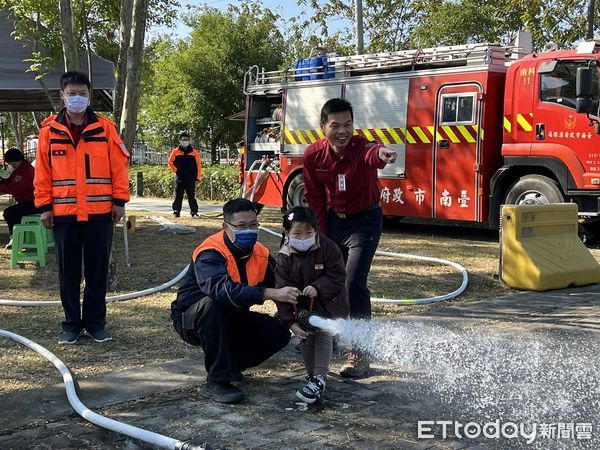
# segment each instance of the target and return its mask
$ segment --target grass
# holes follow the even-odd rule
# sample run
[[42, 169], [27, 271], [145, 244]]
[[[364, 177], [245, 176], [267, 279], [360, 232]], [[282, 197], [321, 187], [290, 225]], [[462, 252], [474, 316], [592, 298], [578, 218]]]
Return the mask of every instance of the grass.
[[[170, 326], [170, 304], [176, 296], [176, 287], [160, 293], [124, 302], [112, 302], [108, 304], [107, 328], [117, 340], [99, 345], [85, 337], [75, 346], [58, 346], [57, 339], [63, 314], [61, 306], [27, 308], [21, 307], [0, 307], [0, 327], [34, 340], [54, 353], [81, 378], [198, 355], [198, 350], [184, 345]], [[494, 277], [498, 269], [498, 244], [493, 233], [470, 229], [451, 229], [411, 224], [400, 224], [385, 230], [379, 246], [383, 250], [446, 258], [464, 265], [470, 273], [470, 284], [466, 291], [456, 302], [467, 302], [501, 295], [512, 292]], [[118, 227], [115, 241], [117, 246], [119, 283], [117, 291], [112, 294], [136, 291], [160, 284], [176, 276], [189, 261], [193, 250], [202, 240], [220, 227], [221, 220], [206, 218], [197, 221], [182, 217], [178, 222], [195, 227], [195, 234], [177, 235], [159, 232], [160, 226], [141, 212], [133, 212], [137, 219], [137, 231], [129, 236], [131, 267], [124, 265], [122, 228]], [[460, 283], [461, 277], [454, 269], [411, 260], [375, 257], [369, 282], [373, 297], [410, 298], [436, 295], [454, 290]], [[50, 385], [60, 381], [55, 368], [35, 353], [7, 339], [0, 338], [0, 394]], [[0, 248], [0, 284], [3, 298], [16, 300], [37, 299], [59, 299], [58, 277], [54, 252], [49, 253], [48, 267], [42, 268], [28, 263], [14, 270], [9, 270], [10, 252]], [[437, 308], [439, 304], [419, 306], [402, 306], [373, 304], [374, 315], [394, 316]], [[263, 225], [279, 230], [279, 212], [267, 208], [259, 217]], [[260, 240], [275, 252], [280, 240], [262, 232]], [[275, 308], [271, 301], [256, 309], [273, 314]], [[0, 229], [0, 243], [8, 240], [6, 229], [3, 225]], [[600, 251], [594, 250], [595, 257], [600, 260]]]

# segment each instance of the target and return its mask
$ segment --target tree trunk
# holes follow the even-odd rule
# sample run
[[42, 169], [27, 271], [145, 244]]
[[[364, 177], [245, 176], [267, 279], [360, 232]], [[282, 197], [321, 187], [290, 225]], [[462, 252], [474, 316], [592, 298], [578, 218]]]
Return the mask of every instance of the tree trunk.
[[61, 36], [65, 71], [74, 71], [79, 70], [79, 63], [78, 52], [74, 30], [74, 18], [72, 9], [71, 0], [59, 0], [59, 4], [61, 25]]
[[41, 125], [44, 119], [44, 117], [40, 115], [40, 113], [33, 112], [31, 113], [34, 120], [34, 122], [38, 130], [38, 132], [41, 127]]
[[93, 77], [92, 54], [89, 33], [88, 24], [87, 13], [85, 5], [85, 0], [81, 0], [81, 14], [82, 26], [84, 34], [86, 47], [86, 52], [88, 71], [88, 77], [92, 88], [90, 91], [90, 96], [89, 100], [91, 105], [93, 105], [93, 90], [94, 82]]
[[24, 143], [22, 133], [20, 115], [18, 112], [10, 112], [10, 123], [15, 140], [16, 144], [16, 147], [22, 151], [24, 150]]
[[132, 0], [121, 0], [119, 36], [119, 51], [117, 65], [117, 74], [115, 94], [113, 109], [114, 118], [116, 123], [120, 125], [123, 100], [127, 70], [127, 53], [131, 36], [131, 26], [133, 5]]
[[56, 103], [52, 95], [45, 84], [42, 78], [38, 78], [37, 81], [45, 92], [48, 99], [54, 112], [57, 112], [60, 108], [59, 104]]
[[123, 94], [123, 103], [120, 121], [120, 133], [126, 148], [131, 149], [134, 141], [137, 124], [137, 118], [140, 89], [141, 72], [143, 59], [144, 42], [148, 4], [148, 0], [133, 0], [133, 10], [131, 28], [131, 38], [127, 53], [127, 56], [125, 88]]

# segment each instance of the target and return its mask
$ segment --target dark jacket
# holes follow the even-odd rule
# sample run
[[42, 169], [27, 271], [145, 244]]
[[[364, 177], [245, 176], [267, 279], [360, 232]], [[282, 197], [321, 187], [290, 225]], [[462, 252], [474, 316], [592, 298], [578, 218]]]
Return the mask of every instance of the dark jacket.
[[244, 254], [225, 236], [225, 242], [235, 258], [241, 279], [240, 283], [233, 282], [228, 274], [226, 260], [218, 251], [207, 250], [203, 251], [197, 256], [196, 260], [191, 262], [187, 273], [184, 277], [176, 299], [171, 305], [171, 316], [175, 330], [180, 332], [182, 314], [192, 305], [207, 295], [218, 304], [224, 308], [236, 310], [246, 310], [255, 304], [263, 304], [264, 289], [274, 287], [274, 271], [275, 261], [269, 257], [269, 264], [263, 282], [256, 286], [247, 286], [245, 259], [249, 254]]
[[315, 245], [305, 252], [299, 252], [288, 245], [284, 245], [280, 250], [276, 258], [275, 281], [275, 288], [292, 286], [302, 290], [307, 286], [312, 285], [317, 291], [318, 295], [312, 309], [308, 298], [301, 296], [296, 308], [288, 303], [277, 303], [279, 319], [284, 326], [289, 327], [296, 321], [296, 309], [311, 309], [325, 317], [332, 318], [345, 318], [349, 316], [350, 310], [345, 287], [345, 267], [341, 251], [335, 243], [323, 235], [318, 234]]
[[176, 174], [176, 182], [188, 183], [198, 181], [200, 180], [202, 170], [202, 166], [200, 156], [197, 150], [191, 146], [185, 147], [179, 146], [174, 149], [169, 156], [168, 165], [171, 171]]
[[23, 160], [20, 165], [15, 169], [7, 179], [0, 179], [0, 194], [9, 194], [13, 196], [16, 202], [34, 202], [34, 188], [33, 184], [34, 178], [34, 169], [30, 162], [26, 160]]

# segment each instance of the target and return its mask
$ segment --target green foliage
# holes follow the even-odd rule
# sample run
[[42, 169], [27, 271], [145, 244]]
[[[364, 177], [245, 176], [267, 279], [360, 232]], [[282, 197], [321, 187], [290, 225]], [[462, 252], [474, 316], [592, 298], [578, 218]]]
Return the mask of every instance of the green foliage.
[[152, 56], [149, 60], [150, 79], [144, 83], [139, 119], [144, 139], [156, 145], [160, 139], [165, 144], [174, 142], [178, 133], [185, 130], [191, 134], [199, 145], [210, 147], [213, 153], [218, 146], [228, 146], [232, 148], [243, 132], [241, 124], [226, 119], [231, 115], [244, 109], [244, 96], [242, 89], [244, 75], [250, 66], [257, 65], [268, 70], [275, 70], [281, 65], [285, 51], [285, 43], [275, 24], [277, 17], [258, 3], [244, 2], [225, 11], [204, 7], [187, 17], [187, 23], [193, 30], [188, 40], [179, 42], [164, 37], [152, 43]]
[[[532, 33], [534, 49], [541, 50], [548, 42], [553, 41], [561, 48], [571, 48], [575, 42], [584, 38], [586, 31], [586, 17], [589, 1], [573, 0], [363, 0], [363, 8], [365, 43], [365, 52], [370, 53], [424, 47], [482, 42], [512, 43], [518, 30], [523, 29]], [[318, 0], [296, 0], [299, 5], [311, 6], [316, 12], [309, 17], [295, 18], [292, 25], [293, 36], [300, 42], [305, 42], [301, 37], [306, 30], [313, 30], [313, 40], [324, 42], [331, 37], [328, 28], [332, 21], [345, 20], [354, 24], [354, 3], [343, 0], [332, 0], [325, 2]], [[339, 42], [347, 46], [355, 41], [354, 25], [337, 36]], [[600, 2], [596, 1], [595, 24], [600, 23]], [[291, 43], [297, 47], [299, 43]]]
[[[233, 166], [223, 166], [215, 165], [203, 168], [200, 182], [196, 186], [196, 191], [198, 200], [211, 200], [211, 190], [210, 181], [212, 178], [212, 200], [221, 201], [225, 201], [239, 196], [240, 192], [240, 185], [237, 180], [237, 167]], [[143, 192], [144, 196], [152, 197], [169, 198], [174, 197], [174, 175], [167, 166], [131, 165], [129, 168], [129, 178], [132, 192], [135, 192], [137, 172], [142, 171], [144, 179], [144, 187]]]

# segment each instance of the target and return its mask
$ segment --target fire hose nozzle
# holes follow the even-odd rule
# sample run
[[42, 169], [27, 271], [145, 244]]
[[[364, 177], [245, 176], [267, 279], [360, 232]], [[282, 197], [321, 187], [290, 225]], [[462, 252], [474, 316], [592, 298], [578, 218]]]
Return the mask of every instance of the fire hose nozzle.
[[308, 332], [315, 332], [319, 330], [319, 329], [310, 324], [310, 318], [314, 316], [321, 317], [321, 316], [314, 312], [302, 309], [298, 311], [297, 317], [297, 321], [302, 329]]

